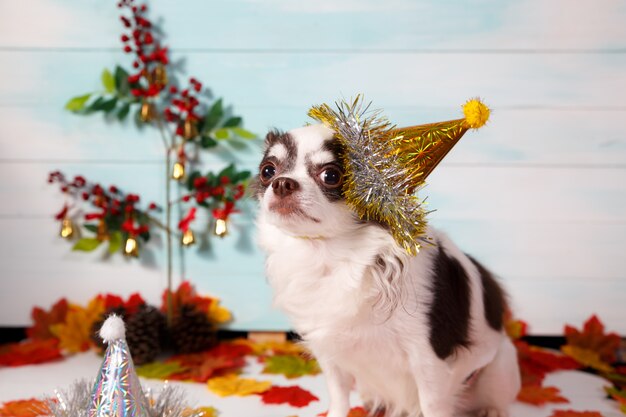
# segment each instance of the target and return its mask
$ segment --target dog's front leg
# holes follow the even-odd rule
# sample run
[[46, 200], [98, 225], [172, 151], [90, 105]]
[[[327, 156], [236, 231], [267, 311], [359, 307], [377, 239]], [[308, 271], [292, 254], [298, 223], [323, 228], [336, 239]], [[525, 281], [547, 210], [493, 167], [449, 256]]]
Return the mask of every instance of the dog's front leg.
[[329, 409], [327, 417], [347, 417], [350, 408], [349, 396], [353, 381], [352, 377], [337, 366], [331, 363], [320, 363], [326, 380], [329, 397]]
[[423, 417], [453, 417], [456, 408], [455, 404], [460, 387], [462, 382], [445, 361], [433, 356], [425, 359], [423, 354], [420, 358], [420, 364], [413, 367], [419, 394], [419, 400], [421, 411]]

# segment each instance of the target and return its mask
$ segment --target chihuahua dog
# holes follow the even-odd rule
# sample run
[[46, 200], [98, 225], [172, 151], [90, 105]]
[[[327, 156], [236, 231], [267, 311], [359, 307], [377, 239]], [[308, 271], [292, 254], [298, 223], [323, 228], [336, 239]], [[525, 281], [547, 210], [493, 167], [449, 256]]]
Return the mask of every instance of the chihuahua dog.
[[346, 205], [342, 191], [344, 172], [341, 162], [342, 147], [332, 130], [322, 125], [311, 125], [284, 133], [273, 131], [267, 135], [265, 151], [254, 189], [261, 205], [258, 220], [260, 246], [267, 252], [266, 273], [274, 292], [274, 304], [286, 312], [296, 330], [318, 361], [326, 378], [330, 401], [328, 417], [346, 417], [350, 409], [349, 392], [356, 387], [371, 412], [384, 409], [386, 417], [400, 416], [449, 417], [460, 414], [494, 417], [505, 417], [520, 388], [520, 380], [516, 351], [503, 329], [503, 315], [507, 307], [505, 294], [491, 274], [478, 262], [461, 251], [443, 234], [431, 228], [426, 232], [434, 244], [423, 248], [416, 256], [411, 256], [397, 244], [385, 226], [375, 222], [362, 220]]

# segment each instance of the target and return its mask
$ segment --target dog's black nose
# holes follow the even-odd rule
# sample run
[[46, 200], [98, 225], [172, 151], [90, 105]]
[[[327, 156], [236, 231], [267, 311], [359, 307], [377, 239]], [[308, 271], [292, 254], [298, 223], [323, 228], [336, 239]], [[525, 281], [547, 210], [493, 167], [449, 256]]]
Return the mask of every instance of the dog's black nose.
[[291, 194], [299, 189], [299, 183], [291, 178], [284, 177], [280, 177], [275, 179], [272, 183], [272, 187], [274, 191], [274, 193], [280, 197], [285, 197]]

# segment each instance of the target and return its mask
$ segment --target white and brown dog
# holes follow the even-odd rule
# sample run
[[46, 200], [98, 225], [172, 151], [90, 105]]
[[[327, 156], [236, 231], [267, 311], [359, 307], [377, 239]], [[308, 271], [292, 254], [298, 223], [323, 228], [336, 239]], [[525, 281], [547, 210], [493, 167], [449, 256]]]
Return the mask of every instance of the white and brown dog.
[[372, 410], [384, 408], [387, 416], [450, 417], [459, 413], [494, 417], [505, 417], [521, 385], [515, 349], [503, 330], [503, 314], [506, 308], [505, 294], [490, 273], [479, 263], [462, 252], [443, 234], [431, 228], [427, 232], [436, 245], [423, 248], [417, 256], [410, 256], [397, 244], [387, 229], [378, 223], [362, 221], [348, 208], [342, 196], [343, 169], [340, 162], [341, 147], [332, 130], [322, 125], [312, 125], [281, 134], [275, 130], [267, 135], [265, 153], [260, 166], [256, 191], [261, 207], [258, 219], [260, 245], [267, 253], [266, 272], [274, 293], [274, 304], [286, 312], [296, 329], [319, 362], [327, 380], [330, 401], [328, 417], [346, 417], [349, 409], [349, 392], [354, 385]]

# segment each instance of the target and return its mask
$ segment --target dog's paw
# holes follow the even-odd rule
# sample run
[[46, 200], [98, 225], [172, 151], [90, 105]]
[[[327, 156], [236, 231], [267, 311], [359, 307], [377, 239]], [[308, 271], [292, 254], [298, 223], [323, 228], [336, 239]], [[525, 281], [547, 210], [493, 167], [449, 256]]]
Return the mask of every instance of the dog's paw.
[[481, 410], [476, 413], [476, 417], [509, 417], [509, 414], [507, 410], [503, 410], [495, 408], [486, 408]]

